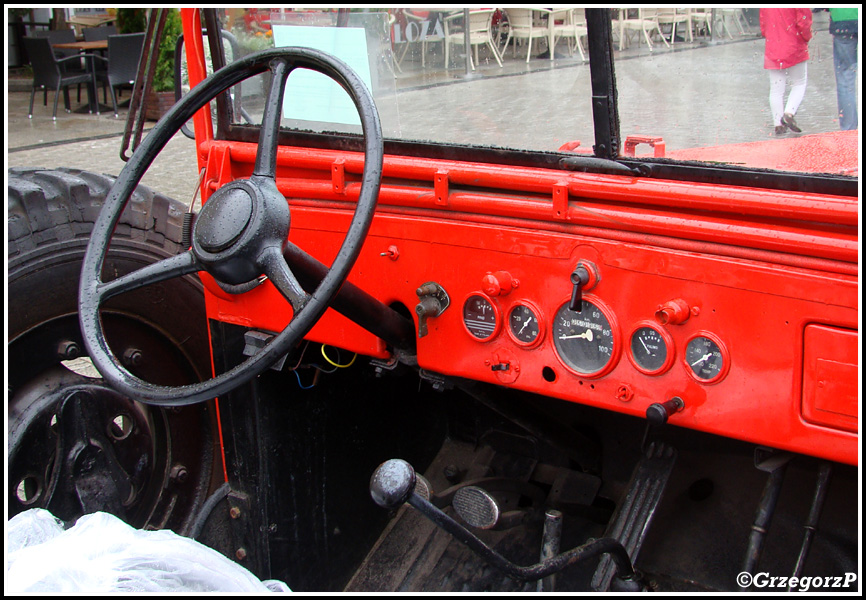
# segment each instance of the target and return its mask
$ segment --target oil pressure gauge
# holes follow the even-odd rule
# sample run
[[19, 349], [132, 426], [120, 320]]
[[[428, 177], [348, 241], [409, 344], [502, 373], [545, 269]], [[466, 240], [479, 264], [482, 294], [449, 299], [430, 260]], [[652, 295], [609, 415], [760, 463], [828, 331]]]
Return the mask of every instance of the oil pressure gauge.
[[543, 323], [540, 318], [538, 310], [533, 306], [525, 302], [521, 302], [513, 307], [508, 314], [508, 332], [515, 343], [521, 346], [528, 347], [532, 347], [540, 343], [543, 337]]
[[690, 339], [687, 344], [684, 360], [688, 372], [699, 382], [709, 384], [718, 382], [726, 375], [730, 365], [728, 354], [720, 339], [711, 333], [702, 332]]

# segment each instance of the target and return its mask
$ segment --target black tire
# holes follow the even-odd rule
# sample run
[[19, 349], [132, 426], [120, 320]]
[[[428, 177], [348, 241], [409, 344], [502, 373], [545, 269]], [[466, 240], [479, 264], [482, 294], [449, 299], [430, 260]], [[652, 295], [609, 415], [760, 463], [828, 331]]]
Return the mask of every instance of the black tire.
[[[82, 421], [78, 431], [95, 431], [97, 453], [110, 458], [105, 464], [120, 464], [128, 478], [121, 489], [133, 490], [127, 497], [105, 499], [103, 508], [120, 506], [118, 515], [136, 527], [169, 528], [182, 532], [189, 527], [208, 492], [222, 482], [221, 469], [214, 469], [215, 415], [211, 402], [182, 409], [158, 410], [132, 402], [109, 390], [97, 376], [80, 372], [68, 361], [84, 353], [77, 313], [78, 281], [89, 234], [115, 178], [73, 169], [48, 170], [17, 168], [8, 170], [8, 307], [9, 517], [31, 507], [48, 508], [64, 520], [71, 521], [101, 500], [70, 478], [70, 469], [59, 468], [72, 440], [57, 433], [60, 404], [72, 386], [83, 387], [96, 402], [82, 402], [83, 409], [64, 411], [67, 421], [73, 413]], [[195, 277], [184, 277], [117, 297], [101, 311], [107, 338], [135, 375], [162, 385], [184, 385], [210, 377], [210, 358], [202, 283]], [[180, 252], [184, 206], [141, 185], [134, 193], [116, 229], [104, 268], [123, 274]], [[117, 473], [106, 466], [99, 475]]]

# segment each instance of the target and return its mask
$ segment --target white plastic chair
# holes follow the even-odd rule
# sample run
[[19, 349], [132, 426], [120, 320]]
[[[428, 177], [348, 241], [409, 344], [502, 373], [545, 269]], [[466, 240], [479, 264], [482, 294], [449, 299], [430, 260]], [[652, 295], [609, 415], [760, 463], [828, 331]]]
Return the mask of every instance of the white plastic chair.
[[514, 39], [513, 56], [516, 55], [517, 40], [527, 40], [527, 51], [526, 62], [528, 63], [531, 55], [532, 41], [538, 39], [547, 39], [551, 62], [554, 58], [554, 42], [555, 38], [554, 23], [551, 10], [542, 8], [517, 8], [507, 7], [506, 12], [508, 17], [509, 27], [508, 37], [504, 46], [506, 50], [510, 41]]
[[677, 24], [685, 24], [687, 29], [689, 42], [693, 42], [692, 31], [691, 16], [690, 9], [666, 8], [660, 8], [656, 10], [659, 26], [667, 24], [671, 25], [671, 34], [670, 43], [673, 44], [676, 39]]
[[[470, 48], [474, 48], [475, 56], [473, 63], [470, 52], [470, 63], [473, 71], [479, 60], [479, 46], [487, 45], [499, 66], [503, 67], [496, 45], [492, 39], [491, 24], [495, 9], [486, 9], [482, 10], [469, 10], [469, 40]], [[448, 69], [450, 52], [450, 46], [454, 44], [462, 46], [466, 43], [464, 25], [464, 14], [462, 11], [448, 16], [444, 20], [445, 46], [445, 65]]]
[[637, 17], [628, 17], [628, 9], [620, 7], [618, 25], [619, 31], [620, 51], [624, 50], [626, 44], [628, 40], [628, 35], [630, 31], [638, 31], [638, 43], [640, 43], [640, 34], [642, 33], [650, 50], [652, 49], [651, 33], [658, 33], [665, 45], [670, 47], [660, 28], [658, 17], [658, 9], [649, 9], [641, 8], [637, 9]]
[[586, 37], [588, 33], [585, 16], [584, 9], [580, 8], [573, 8], [569, 9], [553, 9], [551, 17], [554, 22], [554, 47], [560, 39], [566, 39], [568, 46], [569, 56], [573, 56], [574, 50], [574, 46], [576, 46], [583, 61], [587, 60], [582, 46], [581, 39]]

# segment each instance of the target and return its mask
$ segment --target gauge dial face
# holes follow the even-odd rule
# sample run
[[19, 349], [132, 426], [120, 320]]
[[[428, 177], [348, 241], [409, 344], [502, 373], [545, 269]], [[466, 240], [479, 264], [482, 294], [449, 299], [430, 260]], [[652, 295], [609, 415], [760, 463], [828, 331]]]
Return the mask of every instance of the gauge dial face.
[[565, 365], [579, 374], [587, 376], [597, 376], [604, 373], [612, 365], [616, 348], [614, 330], [604, 311], [592, 301], [583, 299], [581, 312], [569, 311], [567, 302], [558, 310], [552, 329], [554, 344], [558, 355]]
[[699, 381], [706, 383], [718, 381], [723, 377], [727, 369], [726, 359], [722, 349], [716, 341], [705, 335], [698, 335], [690, 340], [687, 344], [685, 358], [686, 365], [692, 375]]
[[524, 346], [533, 346], [541, 340], [542, 330], [542, 326], [537, 311], [525, 304], [518, 304], [511, 309], [508, 318], [508, 330], [515, 342]]
[[463, 308], [463, 322], [466, 329], [470, 335], [479, 340], [484, 341], [491, 339], [497, 333], [499, 326], [499, 314], [497, 309], [489, 299], [480, 294], [472, 294], [465, 300]]
[[667, 336], [652, 326], [641, 326], [632, 333], [630, 344], [630, 355], [636, 367], [646, 374], [659, 374], [667, 369], [671, 363], [673, 350], [667, 340]]

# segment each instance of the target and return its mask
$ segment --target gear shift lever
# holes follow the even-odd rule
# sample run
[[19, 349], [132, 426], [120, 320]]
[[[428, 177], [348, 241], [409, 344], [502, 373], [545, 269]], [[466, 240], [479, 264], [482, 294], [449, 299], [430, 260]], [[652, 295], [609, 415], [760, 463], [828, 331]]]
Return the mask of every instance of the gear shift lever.
[[611, 583], [612, 591], [640, 591], [643, 587], [627, 553], [621, 543], [611, 538], [600, 538], [531, 566], [519, 566], [509, 561], [493, 550], [463, 526], [429, 502], [414, 492], [416, 477], [413, 467], [403, 460], [393, 459], [380, 465], [371, 477], [370, 492], [374, 501], [383, 508], [394, 509], [406, 502], [438, 526], [454, 536], [490, 564], [515, 579], [526, 581], [535, 581], [579, 562], [608, 553], [617, 567], [617, 577]]

